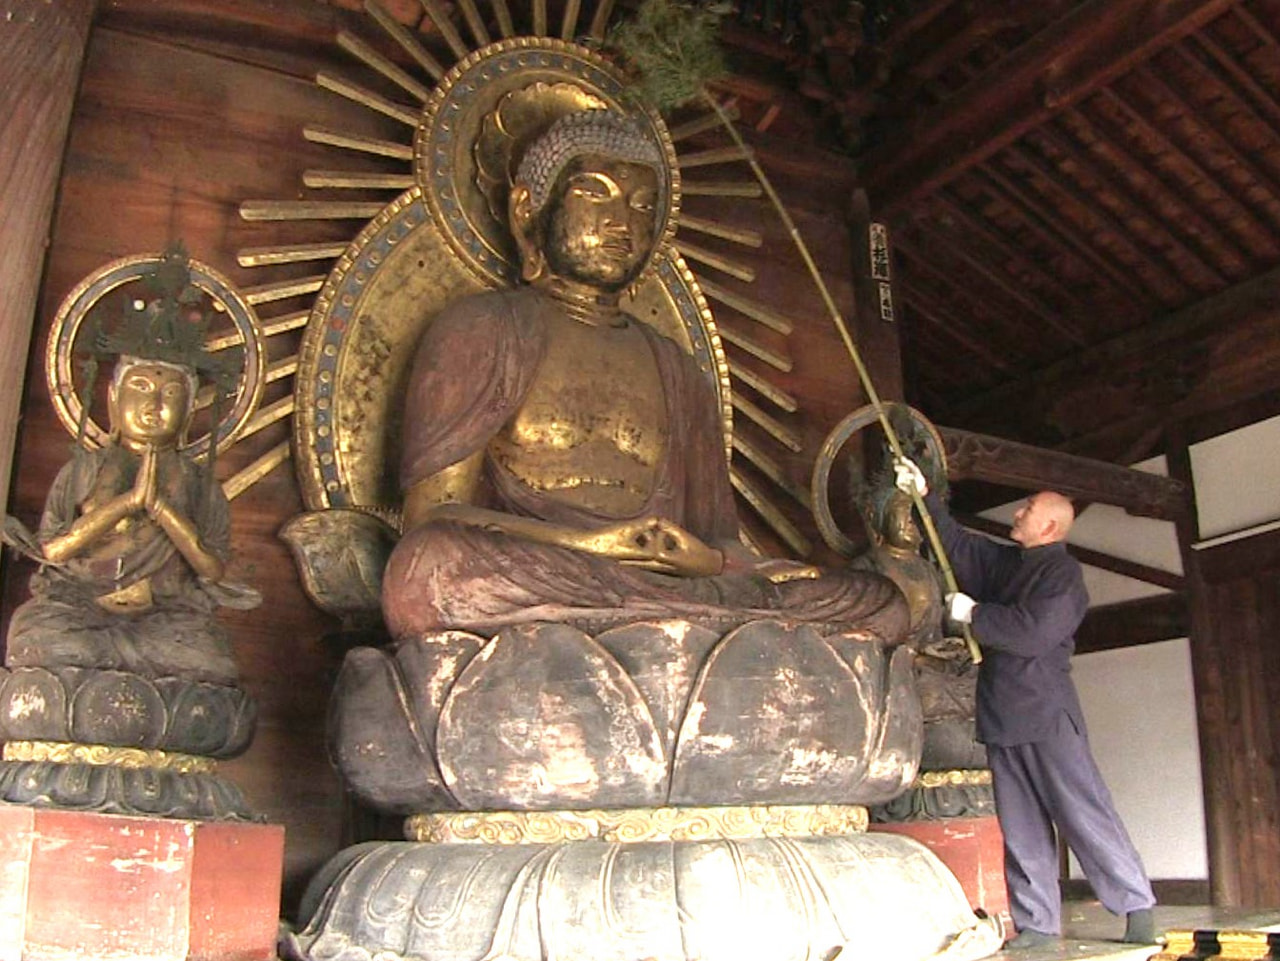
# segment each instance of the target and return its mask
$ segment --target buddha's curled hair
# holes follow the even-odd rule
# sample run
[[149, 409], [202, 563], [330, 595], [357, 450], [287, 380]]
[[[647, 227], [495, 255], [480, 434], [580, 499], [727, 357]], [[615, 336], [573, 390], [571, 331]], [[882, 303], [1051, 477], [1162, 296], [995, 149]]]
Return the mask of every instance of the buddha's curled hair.
[[572, 113], [559, 118], [526, 150], [517, 170], [516, 181], [528, 187], [533, 214], [541, 213], [561, 172], [574, 158], [590, 155], [646, 165], [658, 172], [660, 184], [664, 182], [664, 156], [656, 140], [635, 121], [625, 115], [611, 110], [594, 109]]

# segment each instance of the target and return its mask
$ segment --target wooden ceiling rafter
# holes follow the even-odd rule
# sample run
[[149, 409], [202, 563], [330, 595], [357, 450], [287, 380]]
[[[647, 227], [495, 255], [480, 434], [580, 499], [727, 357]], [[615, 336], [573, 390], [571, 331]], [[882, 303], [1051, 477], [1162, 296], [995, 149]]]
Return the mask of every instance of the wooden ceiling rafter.
[[893, 23], [880, 45], [886, 53], [893, 54], [907, 40], [917, 34], [944, 13], [949, 8], [960, 0], [925, 0], [914, 8], [909, 14]]
[[[1255, 232], [1266, 234], [1266, 229], [1244, 202], [1223, 187], [1220, 178], [1134, 107], [1114, 87], [1099, 93], [1124, 113], [1135, 126], [1140, 128], [1147, 139], [1159, 144], [1166, 156], [1172, 157], [1190, 173], [1178, 187], [1184, 188], [1191, 183], [1205, 184], [1215, 193], [1218, 200], [1230, 206], [1235, 216], [1251, 222]], [[1136, 68], [1134, 76], [1157, 91], [1164, 102], [1178, 108], [1184, 117], [1206, 135], [1212, 130], [1173, 87], [1157, 78], [1147, 66]], [[1212, 225], [1215, 242], [1228, 249], [1232, 259], [1245, 267], [1250, 257], [1246, 250], [1228, 237], [1226, 232], [1231, 226], [1231, 221], [1225, 217], [1226, 222], [1223, 226]], [[1183, 206], [1199, 221], [1208, 221], [1198, 213], [1197, 204], [1183, 202]], [[1247, 170], [1254, 166], [1232, 150], [1238, 165]], [[1210, 211], [1216, 210], [1213, 201], [1206, 197], [1199, 206]], [[1146, 168], [1157, 177], [1162, 165], [1147, 163]], [[1241, 273], [1225, 266], [1222, 272], [1238, 280]], [[1165, 185], [1176, 197], [1180, 191], [1172, 185]], [[1213, 134], [1223, 146], [1230, 146], [1213, 130]], [[1263, 174], [1259, 179], [1266, 183], [1270, 178]]]
[[966, 176], [976, 181], [984, 191], [1016, 212], [1028, 228], [1048, 246], [1055, 248], [1088, 264], [1097, 276], [1107, 278], [1114, 292], [1127, 299], [1130, 305], [1137, 308], [1146, 308], [1157, 299], [1152, 293], [1139, 287], [1130, 274], [1123, 271], [1110, 259], [1102, 256], [1095, 245], [1082, 236], [1078, 227], [1058, 216], [1043, 202], [1025, 190], [991, 162], [986, 162], [969, 171]]
[[1020, 305], [1046, 327], [1056, 332], [1066, 343], [1082, 347], [1086, 341], [1071, 314], [1043, 300], [1035, 285], [1027, 283], [1027, 278], [1010, 271], [1007, 265], [1012, 262], [1033, 263], [1026, 255], [1021, 256], [1002, 244], [996, 245], [997, 254], [993, 257], [982, 245], [991, 238], [988, 232], [976, 227], [971, 216], [940, 192], [929, 199], [929, 207], [943, 207], [951, 216], [970, 224], [969, 236], [960, 236], [954, 228], [948, 227], [944, 218], [935, 217], [934, 222], [952, 245], [956, 255], [970, 265], [975, 273], [984, 277], [1010, 299]]
[[[1280, 178], [1274, 176], [1235, 145], [1212, 112], [1198, 109], [1188, 102], [1184, 93], [1171, 91], [1185, 111], [1185, 116], [1210, 133], [1217, 149], [1254, 182], [1251, 186], [1261, 185], [1267, 190], [1269, 203], [1264, 206], [1273, 217], [1270, 225], [1264, 224], [1246, 199], [1231, 194], [1223, 184], [1223, 177], [1215, 177], [1215, 183], [1231, 197], [1244, 218], [1254, 221], [1255, 235], [1261, 235], [1263, 242], [1275, 248], [1272, 232], [1280, 223], [1280, 204], [1276, 200], [1280, 195]], [[1243, 97], [1205, 64], [1189, 52], [1186, 44], [1178, 44], [1170, 51], [1191, 70], [1215, 83], [1231, 97], [1233, 107], [1250, 116], [1252, 121], [1264, 127], [1273, 138], [1278, 130], [1266, 124]], [[1277, 254], [1273, 251], [1254, 251], [1254, 256], [1268, 258]]]
[[930, 203], [940, 208], [949, 216], [962, 225], [965, 232], [971, 237], [975, 237], [990, 250], [994, 251], [1005, 264], [1019, 264], [1025, 274], [1010, 272], [1018, 282], [1026, 283], [1029, 276], [1033, 278], [1034, 287], [1048, 288], [1058, 300], [1071, 304], [1071, 311], [1083, 311], [1089, 309], [1087, 303], [1074, 291], [1057, 277], [1054, 272], [1025, 249], [1017, 249], [983, 222], [983, 218], [962, 199], [954, 195], [953, 184], [930, 197]]
[[942, 342], [944, 336], [951, 336], [962, 350], [969, 350], [972, 341], [962, 336], [953, 336], [951, 329], [943, 323], [939, 323], [939, 316], [930, 311], [927, 299], [923, 301], [918, 296], [903, 301], [904, 306], [909, 310], [927, 317], [929, 321], [927, 327], [917, 327], [918, 334], [913, 334], [911, 341], [911, 348], [915, 353], [915, 359], [936, 363], [944, 359], [949, 349], [955, 350]]
[[[899, 287], [901, 295], [908, 306], [930, 320], [927, 329], [930, 333], [940, 333], [967, 353], [990, 369], [1006, 374], [1011, 373], [1014, 369], [1008, 359], [1002, 358], [985, 346], [982, 340], [965, 332], [936, 296], [919, 288], [909, 281], [904, 281]], [[911, 338], [913, 345], [926, 342], [918, 330]], [[946, 356], [946, 348], [939, 346], [939, 350]]]
[[[1264, 126], [1270, 126], [1273, 130], [1280, 129], [1280, 102], [1253, 77], [1212, 38], [1206, 30], [1189, 38], [1192, 43], [1202, 48], [1212, 59], [1220, 70], [1224, 71], [1235, 84], [1238, 100], [1252, 111], [1257, 120]], [[1271, 119], [1267, 120], [1259, 116], [1259, 111], [1267, 113]], [[1237, 15], [1242, 11], [1236, 10]]]
[[[960, 240], [935, 219], [930, 225], [931, 231], [939, 235], [943, 244], [954, 258], [965, 266], [965, 275], [972, 278], [981, 278], [988, 285], [998, 291], [1004, 301], [1012, 303], [1040, 322], [1045, 328], [1056, 333], [1064, 343], [1078, 347], [1086, 342], [1079, 330], [1050, 305], [1044, 302], [1018, 278], [1011, 276], [992, 265], [976, 251], [971, 244]], [[1020, 327], [1020, 320], [1014, 319], [1012, 328]], [[917, 231], [923, 225], [917, 221]]]
[[[1151, 239], [1142, 239], [1142, 231], [1131, 226], [1129, 231], [1148, 250], [1151, 257], [1161, 257], [1172, 271], [1180, 273], [1192, 266], [1206, 276], [1205, 288], [1226, 286], [1231, 278], [1216, 262], [1219, 252], [1201, 237], [1210, 236], [1219, 247], [1232, 246], [1222, 232], [1181, 196], [1178, 189], [1159, 174], [1161, 165], [1157, 158], [1142, 159], [1134, 156], [1128, 146], [1121, 143], [1125, 130], [1104, 130], [1081, 111], [1074, 109], [1063, 112], [1062, 125], [1072, 124], [1091, 138], [1091, 146], [1082, 145], [1079, 138], [1064, 133], [1058, 124], [1047, 125], [1034, 133], [1044, 138], [1071, 160], [1085, 176], [1103, 187], [1098, 197], [1114, 196], [1126, 209], [1112, 209], [1117, 219], [1128, 226], [1146, 221], [1153, 235]], [[1124, 100], [1112, 89], [1098, 92], [1111, 103], [1124, 104]], [[1159, 138], [1169, 154], [1177, 155], [1178, 149], [1165, 138]], [[1241, 264], [1244, 258], [1237, 252], [1236, 261]]]
[[911, 278], [917, 293], [923, 292], [938, 302], [952, 305], [953, 330], [962, 330], [974, 340], [991, 340], [993, 331], [999, 330], [1002, 342], [1013, 344], [1019, 343], [1022, 331], [1015, 316], [989, 298], [984, 298], [969, 285], [959, 286], [951, 274], [939, 268], [941, 263], [950, 261], [956, 252], [931, 241], [926, 233], [917, 230], [910, 232], [899, 231], [895, 236], [895, 250], [915, 265]]
[[1087, 0], [1022, 46], [993, 69], [985, 72], [944, 103], [911, 119], [894, 138], [874, 148], [865, 158], [865, 187], [876, 202], [879, 215], [893, 217], [918, 196], [924, 195], [1017, 140], [1061, 110], [1105, 86], [1170, 43], [1204, 26], [1232, 7], [1236, 0]]
[[[1020, 165], [1034, 176], [1034, 181], [1046, 186], [1056, 195], [1056, 199], [1044, 198], [1066, 219], [1080, 217], [1096, 225], [1092, 231], [1088, 223], [1076, 224], [1080, 229], [1093, 235], [1095, 244], [1104, 249], [1110, 249], [1120, 262], [1151, 289], [1159, 301], [1166, 303], [1178, 302], [1194, 291], [1175, 271], [1161, 261], [1153, 258], [1145, 243], [1134, 235], [1131, 225], [1123, 221], [1109, 208], [1095, 201], [1086, 190], [1075, 182], [1068, 182], [1064, 174], [1047, 159], [1019, 147], [1010, 147], [1002, 154]], [[1054, 133], [1043, 128], [1034, 133], [1048, 140], [1053, 139]]]
[[1239, 17], [1254, 34], [1263, 45], [1272, 46], [1280, 46], [1280, 40], [1246, 8], [1239, 7], [1234, 10], [1235, 15]]

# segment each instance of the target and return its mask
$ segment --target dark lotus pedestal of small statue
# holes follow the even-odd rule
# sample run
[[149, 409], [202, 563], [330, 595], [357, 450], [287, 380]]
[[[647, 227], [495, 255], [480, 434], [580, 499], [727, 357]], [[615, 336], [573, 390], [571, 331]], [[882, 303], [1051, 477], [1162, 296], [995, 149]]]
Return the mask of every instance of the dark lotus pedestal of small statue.
[[[381, 810], [409, 814], [409, 841], [361, 845], [340, 855], [315, 883], [291, 950], [301, 958], [543, 961], [551, 957], [616, 961], [782, 961], [832, 957], [978, 958], [998, 948], [999, 933], [975, 916], [955, 880], [927, 850], [907, 838], [867, 835], [865, 804], [888, 800], [912, 782], [921, 756], [921, 719], [901, 593], [880, 574], [830, 571], [754, 557], [739, 542], [720, 419], [711, 381], [677, 345], [621, 309], [620, 300], [658, 250], [673, 209], [673, 174], [656, 117], [592, 109], [510, 136], [526, 138], [507, 206], [525, 287], [462, 298], [427, 322], [407, 384], [402, 467], [403, 529], [380, 584], [391, 647], [350, 652], [333, 696], [330, 748], [358, 796]], [[286, 533], [304, 565], [340, 554], [301, 543], [304, 530], [341, 529], [348, 512], [301, 520]], [[450, 96], [470, 97], [505, 69], [480, 59], [446, 79]], [[452, 144], [466, 115], [446, 98], [437, 102]], [[313, 584], [352, 565], [332, 564], [305, 579]], [[317, 598], [348, 598], [351, 591], [322, 584]], [[551, 94], [542, 80], [510, 96]]]

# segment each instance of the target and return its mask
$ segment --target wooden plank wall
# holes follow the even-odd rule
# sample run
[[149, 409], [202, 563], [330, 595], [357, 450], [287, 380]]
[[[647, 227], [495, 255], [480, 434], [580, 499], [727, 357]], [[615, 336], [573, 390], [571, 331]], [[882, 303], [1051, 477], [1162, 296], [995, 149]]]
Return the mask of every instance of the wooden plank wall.
[[0, 147], [0, 211], [4, 211], [0, 234], [6, 254], [0, 264], [0, 339], [5, 375], [0, 386], [0, 510], [4, 507], [9, 484], [21, 401], [21, 358], [27, 350], [54, 204], [59, 169], [95, 0], [75, 0], [58, 5], [0, 4], [7, 26], [0, 34], [0, 124], [6, 132]]
[[[121, 0], [105, 7], [91, 36], [72, 122], [29, 362], [11, 511], [31, 526], [37, 523], [46, 489], [69, 453], [69, 437], [55, 419], [44, 385], [43, 344], [60, 301], [81, 279], [113, 258], [162, 249], [175, 238], [242, 288], [278, 279], [268, 271], [255, 273], [236, 267], [236, 249], [288, 241], [321, 241], [352, 237], [362, 224], [246, 225], [236, 214], [241, 200], [300, 198], [302, 169], [335, 167], [333, 152], [307, 143], [299, 131], [308, 122], [385, 136], [389, 133], [360, 109], [313, 87], [308, 78], [337, 50], [326, 40], [353, 15], [306, 0], [190, 0], [162, 5]], [[323, 748], [327, 698], [339, 661], [322, 639], [337, 626], [313, 608], [301, 590], [292, 560], [275, 533], [302, 505], [292, 473], [286, 465], [232, 503], [235, 554], [229, 576], [260, 588], [266, 603], [256, 612], [223, 614], [234, 636], [243, 682], [261, 706], [257, 738], [246, 756], [223, 766], [260, 813], [287, 828], [285, 911], [289, 914], [309, 876], [347, 840], [344, 795]], [[852, 370], [794, 253], [782, 247], [783, 229], [761, 216], [769, 241], [761, 252], [745, 256], [759, 268], [761, 297], [801, 317], [805, 323], [787, 345], [796, 367], [781, 385], [798, 396], [807, 415], [796, 423], [812, 451], [835, 421], [861, 401]], [[852, 317], [851, 254], [844, 209], [853, 176], [848, 166], [822, 156], [773, 158], [762, 144], [764, 158], [833, 285], [837, 300]], [[282, 422], [238, 446], [218, 462], [224, 477], [290, 435]], [[10, 564], [3, 582], [3, 622], [25, 595], [30, 563]], [[795, 456], [785, 463], [795, 482], [808, 485], [805, 459]], [[272, 387], [267, 403], [290, 389], [288, 378]], [[273, 359], [296, 349], [296, 339], [273, 349]]]

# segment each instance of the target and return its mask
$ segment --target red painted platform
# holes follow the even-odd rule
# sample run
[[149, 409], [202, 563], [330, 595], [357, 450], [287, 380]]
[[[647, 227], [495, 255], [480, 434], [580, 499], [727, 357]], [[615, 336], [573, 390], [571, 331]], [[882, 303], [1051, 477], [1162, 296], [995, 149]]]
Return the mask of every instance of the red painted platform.
[[1000, 917], [1008, 930], [1012, 931], [1003, 867], [1003, 838], [996, 818], [991, 816], [896, 823], [873, 823], [868, 829], [905, 835], [923, 843], [955, 874], [972, 906], [983, 909], [988, 915]]
[[132, 817], [0, 805], [0, 961], [40, 961], [57, 958], [148, 961], [266, 961], [275, 957], [282, 872], [284, 828], [274, 825]]

